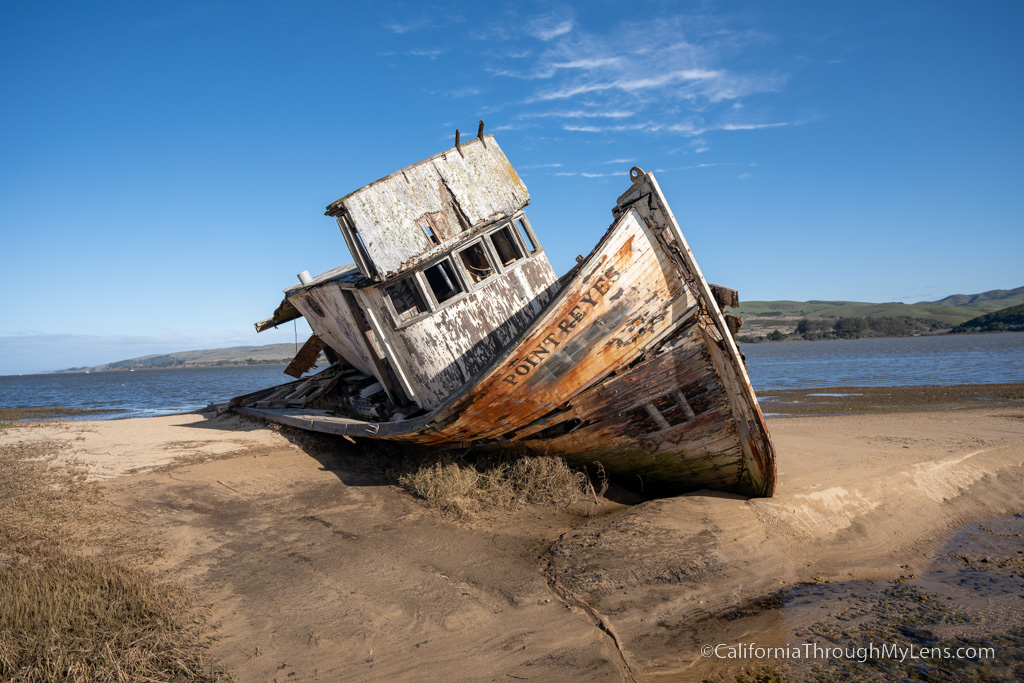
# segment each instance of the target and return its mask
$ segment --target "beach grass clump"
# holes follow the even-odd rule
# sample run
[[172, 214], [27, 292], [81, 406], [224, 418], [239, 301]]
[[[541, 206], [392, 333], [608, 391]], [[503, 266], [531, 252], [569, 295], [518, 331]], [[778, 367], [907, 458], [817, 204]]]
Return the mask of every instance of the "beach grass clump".
[[189, 600], [183, 589], [159, 582], [151, 573], [114, 562], [81, 556], [55, 549], [47, 549], [0, 565], [0, 680], [30, 681], [214, 680], [205, 664], [205, 621], [198, 615], [190, 613]]
[[88, 503], [95, 494], [95, 490], [85, 486], [86, 470], [70, 461], [60, 467], [53, 466], [55, 455], [67, 445], [49, 441], [30, 442], [0, 445], [0, 549], [12, 548], [23, 552], [26, 547], [39, 543], [53, 543], [64, 535], [64, 527], [73, 522], [81, 524], [90, 513]]
[[379, 483], [395, 483], [451, 518], [467, 520], [483, 510], [514, 510], [526, 505], [546, 505], [564, 509], [584, 501], [590, 501], [586, 514], [593, 513], [598, 496], [603, 495], [608, 487], [604, 469], [597, 463], [593, 481], [586, 471], [571, 468], [562, 457], [539, 454], [519, 447], [509, 446], [504, 450], [476, 450], [460, 451], [407, 444], [401, 445], [373, 440], [362, 441], [353, 447], [339, 445], [338, 440], [303, 430], [281, 427], [281, 433], [305, 451], [320, 459], [343, 463], [348, 471], [360, 470], [360, 476], [379, 477]]
[[438, 454], [421, 453], [411, 459], [406, 458], [396, 478], [400, 485], [447, 515], [465, 520], [478, 511], [486, 509], [514, 510], [526, 505], [552, 505], [563, 509], [594, 496], [594, 491], [587, 475], [571, 468], [561, 457], [521, 454], [516, 455], [490, 454], [473, 457], [443, 452]]
[[209, 642], [203, 611], [193, 608], [193, 601], [182, 586], [160, 580], [154, 573], [129, 561], [133, 555], [147, 556], [144, 547], [133, 553], [121, 537], [105, 542], [105, 517], [96, 486], [84, 482], [85, 469], [59, 462], [54, 457], [61, 445], [42, 441], [0, 445], [0, 681], [206, 681], [227, 679], [225, 674], [214, 669], [204, 658]]

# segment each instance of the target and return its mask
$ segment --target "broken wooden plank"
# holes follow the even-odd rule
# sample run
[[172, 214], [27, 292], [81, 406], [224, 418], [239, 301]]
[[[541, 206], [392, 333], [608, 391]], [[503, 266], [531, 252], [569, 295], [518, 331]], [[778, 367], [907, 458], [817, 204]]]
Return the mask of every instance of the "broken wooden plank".
[[314, 366], [326, 344], [321, 338], [314, 334], [306, 341], [294, 358], [284, 371], [284, 373], [297, 378], [301, 377], [307, 371]]
[[737, 290], [714, 284], [708, 284], [719, 307], [724, 312], [725, 307], [730, 307], [735, 308], [739, 306], [739, 299]]
[[731, 334], [735, 336], [742, 326], [742, 320], [737, 316], [726, 314], [725, 319], [726, 324]]
[[296, 310], [286, 298], [278, 307], [270, 318], [254, 323], [257, 333], [276, 327], [282, 324], [302, 317], [302, 313]]

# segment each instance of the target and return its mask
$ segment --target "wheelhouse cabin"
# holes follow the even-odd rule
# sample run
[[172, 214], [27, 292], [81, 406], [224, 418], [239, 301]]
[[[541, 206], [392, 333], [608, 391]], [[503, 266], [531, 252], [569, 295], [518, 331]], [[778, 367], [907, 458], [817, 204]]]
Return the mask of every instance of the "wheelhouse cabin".
[[559, 289], [558, 280], [523, 210], [529, 202], [529, 192], [491, 135], [476, 138], [381, 179], [330, 204], [325, 214], [335, 218], [355, 263], [335, 268], [314, 278], [300, 274], [300, 283], [285, 290], [285, 299], [272, 318], [256, 323], [257, 332], [303, 316], [315, 333], [288, 369], [296, 377], [312, 366], [321, 348], [329, 357], [378, 380], [367, 391], [385, 391], [392, 406], [405, 414], [434, 408], [485, 369], [547, 305]]

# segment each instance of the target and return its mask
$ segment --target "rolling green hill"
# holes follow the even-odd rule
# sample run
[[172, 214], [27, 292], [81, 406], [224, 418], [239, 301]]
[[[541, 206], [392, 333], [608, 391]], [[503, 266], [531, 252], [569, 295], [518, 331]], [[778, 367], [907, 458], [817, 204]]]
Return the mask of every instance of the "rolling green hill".
[[950, 306], [964, 306], [979, 310], [992, 311], [1024, 304], [1024, 286], [1011, 290], [992, 290], [983, 293], [971, 295], [952, 295], [934, 302], [920, 302]]
[[229, 365], [288, 363], [295, 355], [295, 344], [280, 343], [261, 346], [244, 346], [207, 350], [197, 350], [151, 355], [89, 367], [71, 368], [63, 372], [89, 371], [94, 372], [149, 368], [194, 367], [203, 367]]
[[953, 328], [950, 333], [958, 333], [990, 332], [999, 331], [1024, 331], [1024, 304], [1019, 304], [974, 318]]
[[897, 302], [881, 303], [815, 300], [803, 302], [785, 300], [744, 302], [732, 312], [741, 317], [743, 324], [739, 337], [743, 341], [765, 341], [770, 334], [775, 340], [790, 337], [804, 339], [833, 338], [847, 338], [851, 336], [900, 336], [943, 332], [971, 320], [981, 314], [1024, 303], [1024, 286], [1010, 290], [994, 290], [974, 295], [954, 295], [932, 302], [909, 304]]
[[774, 318], [799, 320], [806, 317], [821, 318], [869, 317], [883, 316], [906, 317], [921, 319], [934, 319], [952, 326], [968, 320], [977, 315], [979, 309], [963, 306], [948, 306], [929, 303], [907, 304], [898, 302], [880, 303], [834, 301], [814, 301], [805, 302], [787, 301], [762, 301], [742, 302], [735, 313], [745, 320], [749, 318]]

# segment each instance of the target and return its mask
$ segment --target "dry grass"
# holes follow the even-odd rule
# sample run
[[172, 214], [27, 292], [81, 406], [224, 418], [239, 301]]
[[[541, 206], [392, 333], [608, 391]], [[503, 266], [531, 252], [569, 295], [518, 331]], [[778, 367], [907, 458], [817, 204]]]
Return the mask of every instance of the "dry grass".
[[86, 558], [79, 550], [103, 541], [94, 537], [103, 516], [96, 505], [97, 488], [84, 484], [82, 470], [51, 467], [54, 443], [0, 447], [0, 681], [158, 681], [223, 680], [227, 676], [212, 669], [204, 659], [208, 642], [203, 619], [181, 587], [158, 580], [152, 573], [129, 564], [119, 552]]
[[183, 591], [161, 583], [145, 571], [107, 561], [49, 549], [0, 567], [0, 679], [23, 681], [40, 681], [209, 680], [203, 661], [204, 624], [201, 618], [188, 618], [189, 602]]
[[[571, 469], [562, 458], [522, 454], [509, 456], [494, 454], [471, 458], [449, 454], [421, 454], [418, 458], [406, 459], [396, 478], [401, 485], [447, 515], [459, 519], [467, 519], [478, 511], [491, 508], [514, 510], [526, 505], [551, 505], [564, 509], [578, 503], [595, 499], [596, 494], [586, 473]], [[606, 487], [602, 473], [602, 494]]]
[[564, 509], [584, 503], [583, 514], [591, 514], [598, 506], [597, 498], [609, 488], [603, 468], [597, 464], [592, 481], [587, 472], [573, 469], [560, 457], [540, 455], [524, 450], [484, 451], [450, 451], [410, 444], [362, 439], [355, 445], [349, 445], [335, 437], [267, 423], [304, 451], [326, 462], [342, 462], [345, 469], [380, 479], [380, 483], [396, 483], [452, 519], [469, 520], [477, 513], [486, 510], [514, 510], [526, 505], [546, 505]]

